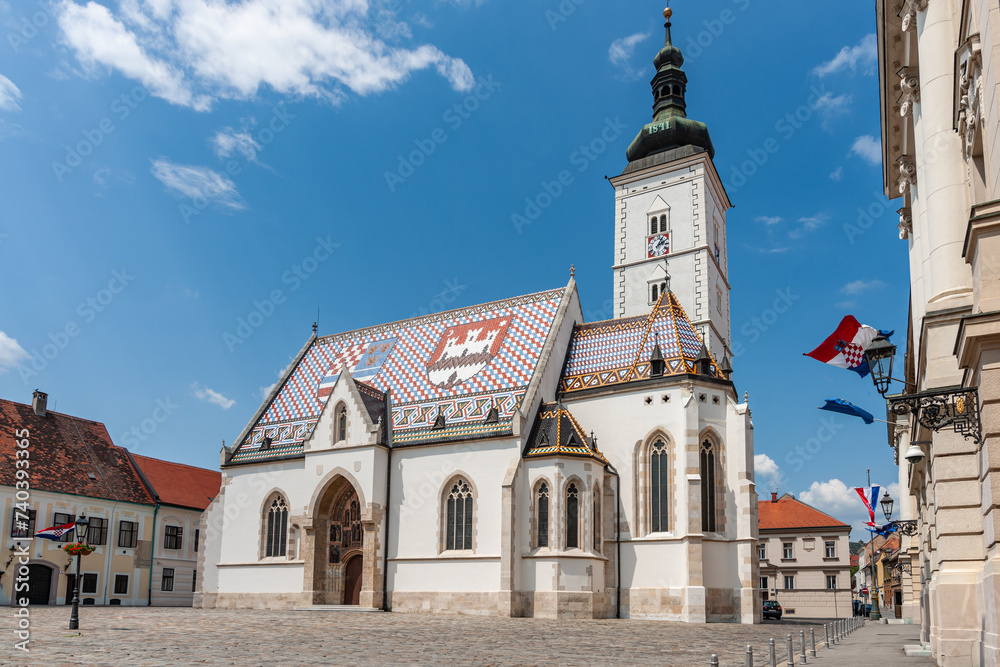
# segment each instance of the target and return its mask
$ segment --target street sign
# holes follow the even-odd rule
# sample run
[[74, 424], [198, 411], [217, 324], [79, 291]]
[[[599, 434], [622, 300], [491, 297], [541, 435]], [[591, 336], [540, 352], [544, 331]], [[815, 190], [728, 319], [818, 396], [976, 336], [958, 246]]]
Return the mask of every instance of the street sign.
[[869, 593], [869, 591], [867, 587], [864, 587], [860, 589], [860, 594], [863, 595], [867, 596]]

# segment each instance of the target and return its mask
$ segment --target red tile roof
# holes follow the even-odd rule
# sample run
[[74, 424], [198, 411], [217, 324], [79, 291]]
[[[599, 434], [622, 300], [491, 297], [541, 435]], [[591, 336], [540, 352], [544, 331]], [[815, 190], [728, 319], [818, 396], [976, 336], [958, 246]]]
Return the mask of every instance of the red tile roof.
[[37, 416], [31, 406], [0, 399], [0, 485], [15, 487], [16, 453], [20, 432], [27, 429], [30, 455], [29, 480], [31, 489], [149, 505], [155, 504], [124, 449], [114, 445], [104, 424], [50, 411], [43, 417]]
[[157, 495], [160, 503], [200, 510], [205, 510], [221, 488], [221, 472], [194, 467], [178, 463], [169, 462], [134, 454], [132, 457]]
[[848, 525], [796, 499], [787, 493], [775, 502], [768, 500], [762, 500], [758, 502], [758, 508], [759, 530], [769, 530], [815, 528], [849, 528]]

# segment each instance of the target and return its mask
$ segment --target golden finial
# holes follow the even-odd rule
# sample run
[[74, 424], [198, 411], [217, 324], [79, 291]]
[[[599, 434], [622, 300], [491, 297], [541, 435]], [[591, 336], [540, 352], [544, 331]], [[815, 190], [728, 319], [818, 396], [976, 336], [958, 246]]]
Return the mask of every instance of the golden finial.
[[664, 10], [663, 14], [665, 19], [669, 22], [672, 16], [672, 10], [668, 5]]
[[571, 278], [575, 278], [575, 265], [571, 265], [570, 272], [570, 274]]

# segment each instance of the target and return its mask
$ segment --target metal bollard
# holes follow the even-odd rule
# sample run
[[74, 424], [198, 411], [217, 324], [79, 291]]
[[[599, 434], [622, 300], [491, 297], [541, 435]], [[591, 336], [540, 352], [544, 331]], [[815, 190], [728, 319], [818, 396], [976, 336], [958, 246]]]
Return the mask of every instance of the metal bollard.
[[811, 647], [811, 655], [814, 659], [816, 656], [816, 650], [815, 629], [810, 627]]
[[754, 667], [753, 649], [751, 645], [747, 645], [746, 652], [746, 664], [745, 662], [746, 667]]
[[805, 635], [804, 630], [800, 630], [800, 664], [807, 664], [806, 654], [805, 639]]
[[826, 648], [829, 649], [831, 645], [830, 640], [829, 624], [824, 624], [825, 644]]
[[786, 641], [787, 665], [790, 667], [794, 666], [795, 660], [793, 650], [793, 643], [791, 634], [787, 634]]
[[837, 634], [837, 625], [835, 622], [831, 624], [831, 632], [833, 639], [834, 645], [839, 644], [839, 640]]
[[777, 667], [775, 646], [775, 642], [773, 638], [770, 638], [769, 643], [769, 667]]
[[710, 661], [709, 665], [711, 666], [709, 667], [719, 667], [719, 663], [718, 656], [717, 654], [711, 654]]

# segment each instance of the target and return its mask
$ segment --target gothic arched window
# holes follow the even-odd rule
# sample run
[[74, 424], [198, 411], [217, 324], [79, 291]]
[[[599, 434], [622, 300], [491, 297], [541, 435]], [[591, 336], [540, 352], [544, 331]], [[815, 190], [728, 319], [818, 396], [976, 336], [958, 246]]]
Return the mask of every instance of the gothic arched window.
[[717, 506], [716, 497], [716, 453], [714, 443], [706, 438], [701, 445], [700, 452], [701, 495], [702, 513], [702, 532], [717, 532], [716, 510]]
[[652, 288], [652, 296], [651, 300], [655, 303], [659, 297], [659, 285], [653, 283]]
[[659, 232], [664, 234], [667, 230], [668, 222], [668, 218], [666, 214], [660, 216]]
[[567, 488], [566, 495], [566, 548], [579, 548], [579, 496], [577, 487], [575, 483], [571, 483]]
[[457, 478], [449, 488], [446, 499], [446, 550], [472, 550], [473, 510], [473, 493], [471, 487], [465, 479]]
[[593, 512], [593, 516], [594, 526], [593, 530], [594, 536], [594, 547], [596, 551], [600, 551], [602, 542], [601, 504], [601, 496], [600, 487], [596, 483], [594, 487]]
[[337, 442], [346, 440], [347, 430], [347, 407], [343, 404], [339, 404], [337, 412]]
[[266, 507], [266, 513], [265, 517], [266, 529], [265, 557], [286, 557], [287, 541], [288, 509], [287, 504], [283, 496], [277, 493]]
[[666, 532], [670, 529], [668, 523], [669, 491], [668, 453], [664, 439], [657, 439], [651, 448], [650, 463], [650, 474], [651, 504], [650, 508], [651, 532]]
[[536, 535], [537, 547], [547, 547], [549, 543], [549, 491], [547, 483], [543, 482], [539, 486], [536, 492]]

